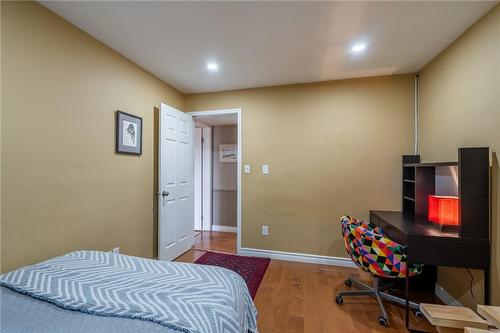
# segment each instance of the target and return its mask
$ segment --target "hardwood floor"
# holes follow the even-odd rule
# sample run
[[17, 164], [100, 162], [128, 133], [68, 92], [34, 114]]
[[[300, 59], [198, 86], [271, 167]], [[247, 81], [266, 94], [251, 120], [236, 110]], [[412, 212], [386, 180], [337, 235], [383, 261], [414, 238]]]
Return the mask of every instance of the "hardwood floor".
[[[258, 318], [258, 327], [260, 333], [372, 333], [376, 332], [385, 333], [407, 332], [404, 325], [404, 308], [394, 305], [385, 303], [389, 318], [389, 327], [383, 327], [378, 324], [379, 308], [375, 300], [368, 297], [345, 298], [343, 306], [337, 305], [334, 300], [338, 291], [349, 289], [345, 286], [344, 281], [349, 275], [370, 283], [370, 276], [357, 269], [323, 265], [300, 263], [276, 260], [272, 260], [268, 268], [254, 300], [259, 313]], [[200, 235], [195, 238], [195, 245], [192, 249], [175, 260], [191, 263], [209, 250], [231, 253], [236, 253], [236, 234], [219, 232], [205, 233], [202, 240]], [[412, 314], [411, 319], [412, 327], [429, 332], [435, 332], [432, 326], [424, 319], [417, 319]]]
[[175, 261], [186, 262], [194, 262], [206, 252], [209, 251], [223, 252], [232, 254], [236, 254], [236, 233], [218, 232], [209, 232], [205, 231], [202, 238], [201, 233], [195, 236], [194, 241], [194, 245], [192, 249], [175, 259]]
[[[378, 324], [379, 308], [375, 300], [368, 297], [344, 298], [344, 304], [340, 306], [335, 303], [334, 299], [338, 291], [350, 289], [343, 284], [348, 275], [370, 282], [370, 277], [358, 269], [272, 260], [256, 295], [255, 303], [259, 312], [258, 325], [261, 332], [336, 332], [340, 333], [353, 332], [406, 332], [404, 324], [404, 308], [385, 303], [390, 322], [388, 327], [383, 327]], [[432, 326], [423, 319], [416, 319], [412, 314], [412, 327], [417, 326], [419, 329], [434, 333]]]
[[207, 232], [205, 231], [202, 236], [201, 233], [195, 237], [195, 241], [194, 248], [196, 250], [208, 251], [209, 250], [213, 251], [224, 252], [234, 254], [236, 253], [236, 233], [220, 232]]

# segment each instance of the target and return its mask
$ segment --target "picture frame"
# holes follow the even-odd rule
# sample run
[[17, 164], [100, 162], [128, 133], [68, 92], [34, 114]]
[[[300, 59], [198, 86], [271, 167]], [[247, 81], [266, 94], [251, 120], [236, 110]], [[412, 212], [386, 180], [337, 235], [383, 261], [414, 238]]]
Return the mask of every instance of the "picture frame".
[[236, 163], [237, 161], [237, 153], [238, 155], [237, 149], [237, 145], [235, 144], [219, 144], [219, 162], [222, 163]]
[[116, 110], [115, 137], [115, 152], [121, 154], [142, 155], [142, 118], [122, 111]]

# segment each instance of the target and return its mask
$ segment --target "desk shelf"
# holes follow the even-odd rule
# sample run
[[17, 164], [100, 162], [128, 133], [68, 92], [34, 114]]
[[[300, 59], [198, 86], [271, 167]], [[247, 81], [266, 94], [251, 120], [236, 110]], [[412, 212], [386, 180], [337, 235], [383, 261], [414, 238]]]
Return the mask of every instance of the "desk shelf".
[[403, 155], [403, 166], [402, 175], [403, 179], [402, 186], [402, 194], [403, 198], [402, 203], [404, 212], [415, 213], [415, 189], [416, 181], [415, 177], [416, 175], [416, 171], [415, 164], [420, 162], [420, 158], [419, 155]]
[[457, 177], [455, 193], [459, 198], [460, 224], [459, 235], [463, 237], [471, 237], [484, 239], [489, 238], [489, 147], [479, 148], [458, 148], [458, 161], [442, 162], [421, 163], [420, 155], [402, 155], [402, 212], [422, 217], [427, 217], [428, 211], [428, 195], [444, 195], [437, 191], [439, 170], [450, 170]]
[[[454, 161], [452, 162], [441, 162], [421, 163], [404, 163], [403, 165], [406, 167], [429, 167], [448, 166], [458, 166], [458, 162]], [[418, 155], [404, 155], [407, 156], [420, 156]]]

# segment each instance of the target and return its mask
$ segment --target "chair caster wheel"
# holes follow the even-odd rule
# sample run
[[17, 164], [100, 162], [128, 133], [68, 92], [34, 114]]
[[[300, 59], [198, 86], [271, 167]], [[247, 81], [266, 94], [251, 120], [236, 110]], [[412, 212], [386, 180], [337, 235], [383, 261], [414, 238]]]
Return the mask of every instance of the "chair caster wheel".
[[388, 325], [388, 321], [387, 318], [386, 318], [382, 316], [378, 318], [378, 321], [381, 326], [386, 326]]
[[346, 279], [345, 281], [345, 285], [349, 287], [352, 287], [352, 281], [350, 279]]
[[420, 310], [416, 310], [415, 312], [415, 316], [418, 318], [423, 318], [423, 314]]
[[344, 304], [343, 303], [343, 297], [339, 295], [337, 295], [335, 299], [336, 303], [340, 305]]

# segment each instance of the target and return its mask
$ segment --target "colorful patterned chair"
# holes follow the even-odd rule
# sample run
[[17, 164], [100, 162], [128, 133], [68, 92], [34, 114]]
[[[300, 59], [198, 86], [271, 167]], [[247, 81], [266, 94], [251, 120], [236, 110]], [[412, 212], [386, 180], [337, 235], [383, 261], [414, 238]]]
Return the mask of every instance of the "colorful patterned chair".
[[[341, 220], [341, 224], [344, 243], [347, 251], [354, 263], [363, 270], [371, 274], [374, 277], [373, 288], [351, 277], [346, 280], [345, 284], [350, 287], [354, 284], [363, 289], [359, 291], [343, 291], [339, 293], [336, 298], [337, 304], [342, 304], [344, 296], [371, 296], [376, 298], [383, 314], [378, 318], [379, 323], [384, 326], [388, 324], [388, 318], [382, 300], [384, 300], [405, 306], [406, 302], [404, 299], [396, 297], [385, 292], [385, 288], [381, 282], [381, 278], [406, 278], [406, 261], [405, 247], [388, 238], [381, 229], [372, 224], [345, 215]], [[422, 271], [423, 266], [418, 264], [412, 264], [409, 268], [410, 276], [419, 275]], [[415, 310], [416, 316], [420, 318], [422, 314], [417, 303], [410, 302], [410, 308]]]

